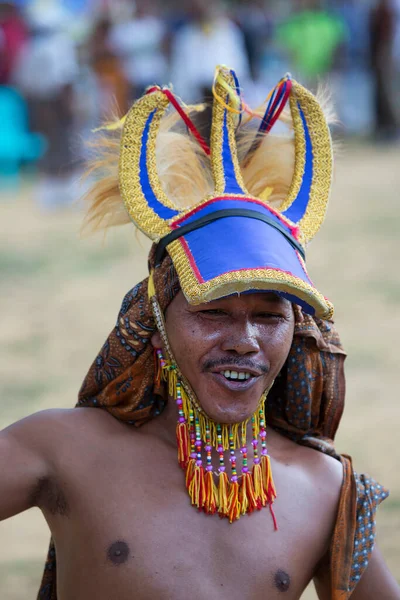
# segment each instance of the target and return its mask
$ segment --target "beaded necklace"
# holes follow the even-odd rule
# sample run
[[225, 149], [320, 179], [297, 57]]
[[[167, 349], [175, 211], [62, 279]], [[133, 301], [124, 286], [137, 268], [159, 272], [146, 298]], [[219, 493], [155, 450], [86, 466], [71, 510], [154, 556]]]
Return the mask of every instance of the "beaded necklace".
[[[239, 519], [241, 515], [248, 514], [269, 506], [276, 530], [277, 525], [272, 505], [277, 496], [272, 476], [271, 465], [266, 443], [265, 401], [268, 391], [263, 394], [256, 410], [252, 417], [240, 423], [228, 424], [215, 423], [205, 413], [200, 406], [189, 383], [180, 371], [174, 357], [167, 337], [164, 318], [156, 296], [150, 298], [157, 329], [160, 333], [167, 356], [165, 358], [160, 348], [156, 350], [158, 368], [157, 373], [158, 383], [162, 380], [166, 382], [169, 396], [175, 400], [178, 414], [176, 433], [178, 453], [178, 461], [185, 474], [185, 483], [193, 506], [209, 515], [218, 513], [220, 517], [227, 517], [231, 523]], [[247, 426], [251, 421], [253, 464], [250, 470], [247, 437]], [[213, 450], [217, 452], [219, 459], [218, 471], [214, 472], [212, 461]], [[229, 450], [230, 474], [229, 478], [224, 454]], [[239, 449], [241, 456], [241, 475], [238, 474], [238, 458], [235, 452]], [[259, 442], [262, 446], [259, 454]]]

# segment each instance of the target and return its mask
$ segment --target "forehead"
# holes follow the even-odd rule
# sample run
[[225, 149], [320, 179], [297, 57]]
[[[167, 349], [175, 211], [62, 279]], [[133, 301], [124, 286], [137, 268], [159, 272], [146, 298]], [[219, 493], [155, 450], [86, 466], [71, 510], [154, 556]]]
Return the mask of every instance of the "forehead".
[[235, 294], [219, 298], [206, 303], [196, 305], [190, 304], [186, 299], [182, 291], [180, 291], [170, 305], [175, 310], [184, 309], [188, 309], [192, 311], [216, 307], [222, 307], [234, 309], [250, 310], [256, 307], [259, 309], [270, 306], [283, 307], [290, 311], [292, 306], [291, 302], [277, 293], [268, 291], [246, 292], [239, 294]]
[[256, 304], [264, 304], [277, 303], [290, 305], [290, 303], [278, 293], [271, 291], [247, 291], [241, 293], [225, 296], [215, 300], [210, 301], [208, 304], [215, 304], [219, 303], [230, 304], [241, 303], [249, 305]]

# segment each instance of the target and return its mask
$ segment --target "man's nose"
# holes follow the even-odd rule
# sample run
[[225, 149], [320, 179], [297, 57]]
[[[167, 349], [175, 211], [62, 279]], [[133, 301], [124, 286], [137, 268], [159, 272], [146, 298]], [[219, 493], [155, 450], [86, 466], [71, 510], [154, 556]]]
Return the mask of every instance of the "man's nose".
[[221, 344], [221, 350], [228, 352], [235, 352], [238, 354], [243, 355], [251, 353], [257, 353], [260, 349], [257, 333], [255, 329], [250, 322], [246, 321], [239, 323], [231, 324]]

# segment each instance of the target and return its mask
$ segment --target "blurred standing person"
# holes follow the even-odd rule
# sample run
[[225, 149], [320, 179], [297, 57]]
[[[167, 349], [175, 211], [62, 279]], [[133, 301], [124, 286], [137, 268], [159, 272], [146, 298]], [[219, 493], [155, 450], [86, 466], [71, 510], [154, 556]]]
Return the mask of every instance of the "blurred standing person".
[[266, 49], [269, 45], [272, 37], [274, 24], [271, 12], [265, 0], [252, 0], [245, 4], [240, 4], [236, 12], [237, 21], [244, 35], [244, 39], [247, 52], [249, 59], [251, 73], [253, 80], [258, 80], [262, 69], [263, 56]]
[[142, 94], [147, 87], [154, 84], [162, 84], [166, 83], [168, 64], [165, 56], [164, 47], [166, 36], [166, 28], [158, 13], [159, 11], [157, 4], [152, 0], [136, 0], [134, 14], [131, 18], [114, 26], [110, 33], [110, 47], [122, 61], [126, 77], [130, 86], [130, 97], [131, 101]]
[[[250, 71], [243, 33], [235, 23], [225, 13], [221, 4], [218, 0], [212, 3], [199, 0], [192, 0], [189, 11], [189, 21], [176, 32], [171, 45], [171, 81], [178, 95], [184, 95], [188, 102], [211, 101], [212, 76], [216, 64], [226, 64], [233, 65], [241, 81], [245, 81], [250, 78]], [[209, 109], [205, 109], [198, 117], [199, 121], [198, 125], [204, 136], [208, 137], [209, 133], [207, 125], [210, 121]]]
[[107, 17], [103, 17], [96, 24], [88, 45], [89, 57], [90, 65], [95, 77], [98, 97], [98, 103], [99, 120], [103, 120], [111, 117], [113, 112], [121, 116], [126, 113], [129, 107], [129, 85], [120, 61], [111, 47], [110, 40], [110, 34], [112, 27], [112, 23]]
[[2, 2], [0, 5], [0, 84], [5, 85], [9, 84], [11, 79], [15, 64], [22, 49], [27, 40], [28, 34], [25, 22], [17, 6], [10, 2]]
[[376, 5], [371, 11], [370, 17], [371, 55], [371, 64], [374, 86], [375, 136], [379, 139], [388, 140], [397, 138], [399, 134], [399, 127], [393, 102], [394, 48], [396, 29], [396, 13], [395, 8], [391, 0], [379, 0]]
[[396, 28], [394, 44], [394, 59], [397, 76], [397, 84], [399, 84], [400, 66], [400, 0], [393, 0], [396, 16]]
[[75, 168], [73, 160], [72, 141], [71, 137], [74, 120], [74, 85], [78, 72], [78, 67], [74, 43], [65, 31], [70, 14], [57, 4], [43, 4], [37, 3], [28, 12], [28, 20], [31, 30], [31, 38], [21, 53], [15, 73], [15, 81], [29, 103], [31, 116], [32, 129], [43, 134], [47, 138], [48, 149], [39, 166], [41, 175], [37, 193], [37, 200], [42, 207], [47, 209], [72, 202], [75, 193], [70, 186]]
[[336, 108], [341, 125], [348, 134], [364, 135], [369, 133], [373, 119], [373, 111], [371, 94], [372, 86], [369, 55], [370, 51], [369, 26], [370, 2], [359, 2], [359, 0], [336, 0], [330, 4], [333, 10], [343, 21], [346, 30], [344, 42], [341, 46], [341, 51], [338, 57], [338, 68], [330, 79], [329, 84], [335, 99]]
[[357, 0], [336, 0], [332, 5], [332, 9], [344, 23], [346, 31], [345, 41], [343, 45], [343, 51], [342, 55], [343, 61], [343, 66], [348, 69], [364, 68], [367, 62], [369, 49], [369, 12], [370, 8], [367, 2], [360, 2]]
[[318, 79], [327, 74], [333, 67], [339, 47], [345, 40], [346, 30], [342, 19], [332, 12], [321, 7], [321, 0], [294, 0], [294, 12], [277, 28], [277, 40], [281, 46], [286, 48], [291, 58], [296, 76], [300, 77], [310, 87], [314, 87]]

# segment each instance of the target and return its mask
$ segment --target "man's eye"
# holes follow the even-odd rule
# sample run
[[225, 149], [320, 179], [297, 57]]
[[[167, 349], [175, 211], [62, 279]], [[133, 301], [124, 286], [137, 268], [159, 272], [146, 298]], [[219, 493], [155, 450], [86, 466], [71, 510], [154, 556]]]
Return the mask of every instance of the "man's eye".
[[203, 310], [199, 311], [200, 313], [208, 316], [221, 316], [227, 314], [223, 311], [218, 309], [205, 309], [207, 310]]
[[267, 319], [272, 320], [272, 319], [277, 320], [283, 320], [284, 318], [285, 317], [281, 314], [277, 313], [272, 313], [264, 312], [259, 314], [256, 316], [263, 319]]

